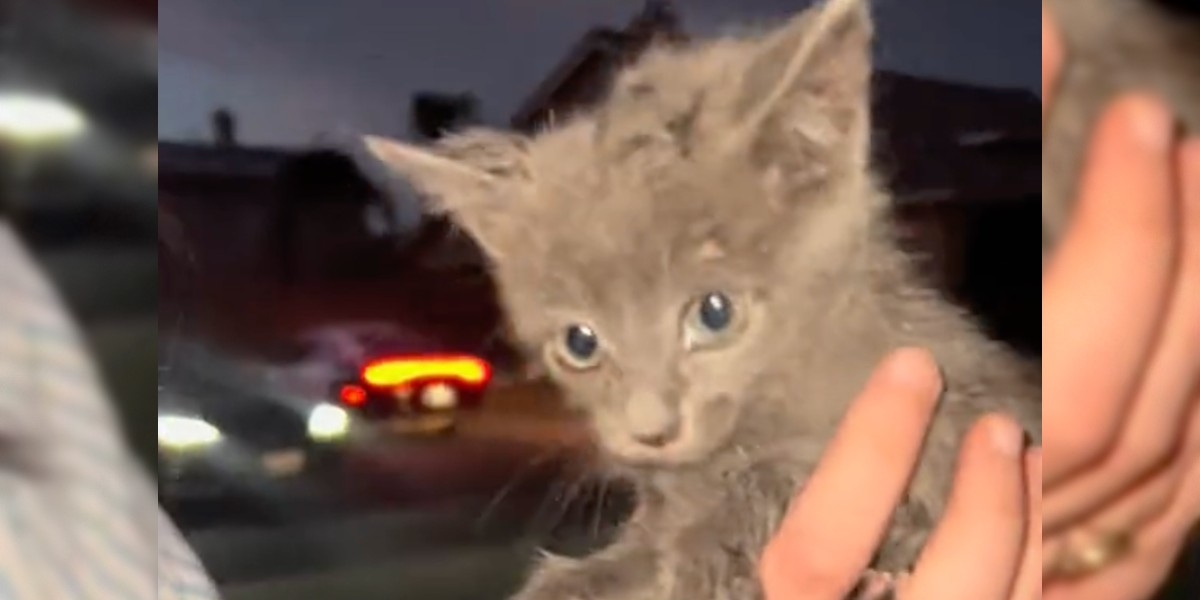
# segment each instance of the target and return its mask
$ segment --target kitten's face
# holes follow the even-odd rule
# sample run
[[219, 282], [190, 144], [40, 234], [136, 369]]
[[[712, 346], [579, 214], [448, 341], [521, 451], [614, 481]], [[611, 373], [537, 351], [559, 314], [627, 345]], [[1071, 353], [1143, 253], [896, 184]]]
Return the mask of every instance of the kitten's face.
[[[616, 176], [595, 167], [604, 160], [589, 145], [575, 148], [581, 168], [562, 178], [552, 176], [553, 165], [542, 165], [539, 187], [521, 189], [520, 203], [557, 208], [534, 219], [519, 260], [497, 262], [496, 273], [513, 326], [530, 350], [541, 358], [570, 401], [589, 415], [597, 440], [611, 457], [628, 464], [669, 466], [697, 462], [726, 447], [765, 362], [763, 352], [783, 341], [775, 337], [784, 320], [772, 311], [769, 293], [775, 268], [768, 251], [795, 230], [781, 225], [777, 214], [745, 208], [767, 194], [752, 168], [733, 160], [706, 166], [674, 161], [650, 174], [622, 168]], [[546, 148], [562, 141], [546, 139]]]
[[545, 362], [570, 399], [589, 414], [599, 442], [613, 457], [630, 464], [678, 465], [702, 460], [727, 444], [762, 365], [761, 349], [769, 342], [771, 318], [756, 290], [714, 269], [696, 277], [639, 290], [626, 287], [597, 302], [549, 307], [549, 328], [540, 345]]
[[670, 466], [697, 462], [728, 446], [772, 355], [801, 335], [796, 303], [780, 303], [776, 279], [785, 271], [792, 286], [839, 266], [835, 256], [849, 234], [845, 224], [870, 208], [856, 201], [866, 180], [867, 83], [870, 71], [870, 19], [861, 0], [834, 0], [760, 39], [723, 41], [681, 52], [655, 51], [621, 76], [609, 100], [594, 113], [532, 138], [477, 131], [444, 140], [434, 153], [380, 140], [369, 143], [377, 155], [434, 198], [487, 252], [517, 336], [543, 359], [572, 402], [589, 413], [600, 444], [616, 459], [630, 464]]

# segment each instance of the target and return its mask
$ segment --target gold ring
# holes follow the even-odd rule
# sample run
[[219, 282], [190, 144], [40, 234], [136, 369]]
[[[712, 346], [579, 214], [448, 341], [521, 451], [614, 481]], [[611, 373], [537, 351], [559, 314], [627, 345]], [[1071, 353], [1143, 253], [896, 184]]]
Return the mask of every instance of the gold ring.
[[1049, 570], [1051, 575], [1057, 578], [1074, 579], [1081, 578], [1100, 571], [1128, 555], [1133, 547], [1133, 536], [1127, 532], [1109, 531], [1093, 531], [1086, 533], [1070, 535], [1054, 559]]

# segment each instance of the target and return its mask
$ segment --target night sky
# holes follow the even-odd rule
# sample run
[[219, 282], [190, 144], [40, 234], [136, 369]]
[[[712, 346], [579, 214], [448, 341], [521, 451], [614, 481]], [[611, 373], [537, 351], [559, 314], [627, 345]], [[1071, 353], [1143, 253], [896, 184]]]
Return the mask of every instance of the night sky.
[[[641, 8], [642, 0], [161, 0], [159, 6], [159, 132], [165, 140], [208, 139], [208, 113], [217, 105], [228, 105], [238, 114], [242, 141], [252, 144], [307, 145], [329, 135], [371, 133], [405, 135], [409, 96], [416, 90], [473, 91], [481, 98], [484, 119], [502, 126], [516, 106], [550, 70], [585, 30], [594, 25], [622, 25]], [[1040, 84], [1040, 14], [1036, 0], [874, 0], [879, 30], [879, 64], [886, 68], [957, 81], [1037, 90]], [[808, 4], [805, 0], [677, 0], [687, 31], [700, 35], [788, 15]]]

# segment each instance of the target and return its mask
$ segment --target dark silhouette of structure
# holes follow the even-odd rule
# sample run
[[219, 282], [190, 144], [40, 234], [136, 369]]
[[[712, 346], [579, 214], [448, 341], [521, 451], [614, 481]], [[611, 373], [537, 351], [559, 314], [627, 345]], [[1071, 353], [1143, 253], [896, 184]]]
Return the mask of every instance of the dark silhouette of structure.
[[158, 0], [70, 0], [74, 3], [94, 11], [116, 16], [132, 18], [151, 24], [157, 24]]
[[427, 140], [436, 139], [448, 133], [474, 123], [478, 117], [478, 99], [472, 93], [450, 94], [431, 92], [419, 92], [413, 95], [410, 110], [410, 120], [412, 132]]
[[[1040, 347], [1040, 274], [1033, 267], [1040, 238], [1041, 133], [1040, 100], [1035, 94], [1017, 90], [1000, 90], [933, 80], [883, 70], [875, 72], [873, 106], [876, 160], [896, 198], [896, 210], [907, 245], [927, 258], [928, 273], [945, 289], [982, 313], [998, 335], [1034, 352]], [[523, 103], [510, 120], [514, 129], [533, 133], [603, 100], [616, 73], [655, 44], [689, 44], [674, 5], [668, 0], [650, 0], [623, 29], [595, 28], [588, 31]]]
[[[1040, 248], [1039, 206], [1040, 190], [1040, 100], [1030, 92], [980, 88], [881, 71], [876, 74], [874, 106], [878, 160], [896, 196], [896, 209], [910, 245], [928, 257], [929, 272], [949, 291], [983, 314], [998, 335], [1035, 352], [1040, 345], [1040, 271], [1034, 268], [1033, 248]], [[347, 231], [320, 238], [328, 246], [358, 235], [348, 216], [382, 197], [348, 157], [329, 152], [165, 143], [161, 145], [159, 164], [160, 202], [170, 203], [202, 248], [199, 259], [209, 271], [255, 273], [271, 281], [296, 279], [296, 250], [318, 252], [320, 244], [299, 241], [300, 220], [309, 220], [329, 231], [345, 227]], [[654, 44], [688, 44], [674, 5], [664, 0], [652, 0], [621, 29], [596, 28], [588, 31], [512, 116], [513, 128], [533, 132], [603, 99], [614, 74]], [[472, 242], [441, 218], [427, 218], [397, 263], [371, 262], [387, 253], [367, 250], [360, 261], [339, 253], [337, 272], [375, 272], [374, 277], [408, 277], [407, 287], [427, 290], [438, 281], [456, 281], [439, 294], [457, 322], [474, 324], [483, 332], [497, 315], [488, 285], [469, 283], [482, 278], [481, 258]], [[462, 96], [436, 94], [413, 102], [412, 112], [423, 114], [418, 132], [433, 139], [461, 125], [467, 104]], [[412, 265], [414, 269], [401, 274], [397, 264]], [[300, 215], [340, 214], [346, 219]]]
[[224, 107], [215, 111], [212, 116], [212, 124], [215, 144], [220, 147], [231, 147], [237, 145], [236, 119], [232, 112]]
[[648, 0], [641, 11], [622, 29], [599, 27], [590, 29], [568, 52], [564, 58], [522, 104], [510, 120], [511, 126], [518, 131], [530, 133], [569, 116], [572, 112], [586, 108], [602, 100], [614, 75], [624, 66], [638, 59], [647, 48], [658, 43], [681, 43], [686, 41], [681, 19], [670, 0]]

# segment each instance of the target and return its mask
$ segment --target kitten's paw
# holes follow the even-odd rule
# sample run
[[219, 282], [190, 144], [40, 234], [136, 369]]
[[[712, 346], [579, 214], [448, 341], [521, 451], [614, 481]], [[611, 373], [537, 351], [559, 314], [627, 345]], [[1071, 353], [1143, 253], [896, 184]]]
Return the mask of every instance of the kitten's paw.
[[862, 576], [858, 583], [848, 596], [847, 600], [894, 600], [899, 597], [899, 593], [907, 582], [909, 576], [907, 572], [894, 573], [872, 570], [867, 570]]

